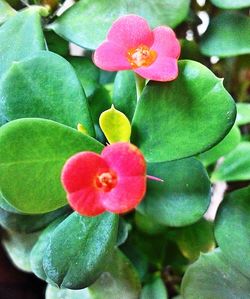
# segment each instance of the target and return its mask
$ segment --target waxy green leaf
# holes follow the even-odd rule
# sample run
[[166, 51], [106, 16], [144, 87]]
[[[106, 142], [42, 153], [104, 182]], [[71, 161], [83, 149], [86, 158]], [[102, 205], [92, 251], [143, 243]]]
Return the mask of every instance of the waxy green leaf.
[[171, 82], [149, 82], [142, 92], [132, 123], [132, 134], [131, 141], [138, 146], [145, 156], [146, 160], [150, 162], [159, 162], [175, 160], [190, 156], [206, 151], [224, 138], [233, 125], [236, 114], [235, 104], [231, 96], [223, 87], [222, 80], [217, 78], [211, 71], [201, 64], [194, 61], [179, 61], [179, 75], [177, 79]]
[[236, 124], [240, 126], [242, 125], [249, 124], [250, 122], [250, 104], [248, 103], [237, 103], [237, 113]]
[[106, 268], [111, 261], [109, 259], [114, 249], [116, 243], [118, 223], [118, 216], [110, 213], [105, 213], [96, 217], [84, 217], [74, 212], [60, 224], [56, 228], [52, 234], [50, 241], [43, 258], [43, 267], [48, 278], [61, 287], [72, 289], [78, 289], [86, 287], [92, 284]]
[[250, 220], [249, 216], [250, 212], [250, 187], [246, 187], [248, 188], [241, 189], [229, 194], [223, 201], [219, 208], [216, 216], [215, 229], [215, 236], [218, 243], [223, 253], [230, 263], [239, 270], [242, 274], [247, 275], [250, 281], [250, 270], [249, 266], [250, 262]]
[[249, 180], [250, 178], [250, 142], [244, 141], [246, 142], [241, 142], [236, 148], [227, 155], [225, 157], [224, 161], [216, 168], [211, 177], [212, 182], [221, 181], [236, 181]]
[[210, 56], [227, 57], [245, 54], [250, 54], [250, 18], [242, 14], [229, 12], [225, 13], [221, 14], [212, 19], [208, 28], [204, 35], [202, 36], [200, 45], [201, 51], [204, 55]]
[[166, 288], [164, 284], [164, 283], [160, 277], [156, 276], [149, 282], [144, 286], [140, 295], [140, 299], [155, 299], [159, 298], [164, 299], [168, 299], [168, 296]]
[[147, 1], [135, 0], [131, 2], [130, 0], [114, 0], [111, 2], [108, 0], [81, 0], [70, 8], [53, 23], [49, 27], [54, 30], [57, 34], [74, 43], [82, 47], [92, 49], [96, 49], [99, 44], [106, 39], [106, 35], [108, 30], [116, 19], [122, 15], [133, 14], [139, 15], [145, 18], [153, 28], [162, 25], [166, 25], [174, 27], [183, 21], [188, 15], [190, 0], [175, 0], [174, 2], [170, 0], [163, 0]]
[[0, 25], [5, 22], [8, 18], [14, 15], [15, 15], [16, 11], [4, 0], [0, 0]]
[[6, 73], [2, 80], [0, 87], [0, 105], [2, 112], [9, 121], [20, 118], [31, 117], [39, 117], [53, 120], [66, 125], [76, 128], [78, 123], [82, 123], [88, 131], [90, 135], [94, 135], [93, 127], [85, 94], [72, 66], [63, 58], [58, 55], [48, 51], [40, 51], [34, 55], [20, 62], [15, 62]]
[[207, 254], [202, 254], [196, 262], [189, 266], [184, 276], [182, 283], [182, 290], [183, 298], [194, 299], [237, 299], [248, 299], [250, 291], [250, 280], [231, 265], [225, 258], [222, 252], [218, 248], [214, 251]]
[[112, 262], [108, 265], [106, 270], [95, 283], [88, 288], [90, 292], [94, 299], [138, 299], [141, 287], [139, 278], [137, 273], [135, 269], [131, 263], [125, 255], [119, 250], [115, 250], [112, 256]]
[[9, 123], [1, 127], [0, 132], [0, 192], [9, 203], [19, 210], [25, 213], [36, 214], [52, 211], [67, 204], [66, 195], [60, 181], [61, 171], [63, 166], [67, 159], [76, 153], [87, 150], [96, 152], [100, 152], [103, 147], [99, 142], [75, 130], [68, 127], [49, 120], [39, 119], [20, 119]]
[[4, 73], [11, 65], [14, 61], [18, 61], [22, 59], [31, 55], [39, 50], [45, 49], [44, 39], [42, 30], [41, 25], [41, 19], [38, 7], [30, 7], [18, 13], [12, 17], [0, 27], [0, 45], [1, 43], [0, 52], [1, 61], [0, 68], [0, 78]]
[[88, 289], [86, 288], [81, 290], [77, 290], [61, 289], [53, 286], [49, 284], [46, 289], [45, 299], [93, 299], [89, 293]]
[[151, 175], [155, 176], [164, 180], [164, 182], [152, 181], [148, 180], [147, 185], [147, 192], [145, 197], [137, 209], [143, 214], [149, 217], [153, 220], [161, 224], [169, 226], [184, 226], [198, 221], [206, 211], [210, 202], [210, 183], [206, 171], [200, 162], [193, 158], [161, 163], [149, 163], [147, 173]]
[[225, 9], [238, 9], [250, 6], [250, 0], [210, 0], [214, 5], [220, 8]]

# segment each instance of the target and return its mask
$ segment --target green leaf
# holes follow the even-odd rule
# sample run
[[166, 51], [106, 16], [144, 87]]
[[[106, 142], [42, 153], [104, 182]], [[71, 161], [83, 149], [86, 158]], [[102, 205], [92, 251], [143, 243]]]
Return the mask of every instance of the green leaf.
[[249, 266], [250, 262], [250, 217], [249, 219], [250, 211], [250, 187], [248, 187], [234, 192], [229, 194], [224, 200], [220, 206], [216, 216], [215, 229], [215, 236], [218, 243], [222, 251], [225, 256], [230, 262], [234, 266], [243, 274], [250, 278], [250, 270]]
[[0, 192], [7, 201], [17, 209], [24, 213], [33, 214], [45, 213], [66, 205], [66, 195], [61, 184], [60, 178], [62, 168], [67, 159], [78, 152], [89, 150], [89, 151], [100, 152], [103, 147], [99, 142], [73, 129], [49, 120], [39, 119], [21, 119], [8, 123], [0, 128]]
[[232, 151], [226, 156], [224, 160], [219, 166], [213, 173], [211, 179], [213, 182], [220, 181], [236, 181], [249, 180], [250, 178], [250, 142], [245, 141], [247, 142], [242, 142]]
[[204, 35], [202, 36], [200, 45], [201, 51], [204, 55], [210, 56], [227, 57], [239, 55], [246, 54], [250, 53], [250, 21], [249, 17], [238, 13], [227, 12], [222, 14], [221, 14], [212, 19], [208, 28]]
[[179, 248], [183, 255], [190, 260], [194, 260], [198, 258], [201, 252], [207, 252], [213, 250], [215, 247], [215, 242], [213, 232], [213, 224], [203, 219], [200, 220], [200, 221], [192, 225], [176, 229], [175, 232], [176, 233], [175, 238]]
[[70, 213], [69, 212], [69, 207], [64, 207], [54, 211], [45, 214], [37, 215], [26, 215], [18, 214], [14, 212], [9, 212], [1, 208], [0, 209], [0, 223], [4, 228], [9, 229], [16, 232], [23, 233], [30, 233], [35, 232], [44, 228], [45, 227], [56, 218], [64, 214]]
[[17, 13], [14, 17], [12, 17], [0, 27], [0, 57], [2, 57], [0, 67], [0, 78], [5, 71], [9, 68], [12, 62], [21, 60], [38, 51], [45, 49], [44, 39], [42, 30], [41, 25], [41, 19], [38, 7], [32, 7]]
[[249, 124], [250, 122], [250, 104], [248, 103], [237, 103], [237, 113], [236, 124], [240, 126], [242, 125]]
[[119, 217], [118, 233], [117, 238], [117, 246], [119, 246], [126, 242], [126, 241], [128, 237], [129, 232], [132, 228], [131, 224], [127, 222], [121, 217]]
[[[138, 146], [149, 162], [159, 162], [179, 159], [197, 154], [206, 151], [224, 138], [232, 126], [234, 122], [236, 114], [234, 102], [230, 95], [223, 87], [222, 80], [217, 78], [211, 71], [201, 64], [194, 61], [179, 61], [179, 76], [175, 81], [169, 82], [149, 82], [143, 91], [134, 116], [132, 124], [132, 142]], [[164, 119], [164, 123], [159, 121]]]
[[108, 0], [97, 1], [99, 0], [81, 0], [69, 9], [53, 23], [49, 27], [66, 39], [84, 48], [95, 49], [101, 42], [105, 40], [107, 32], [115, 20], [122, 15], [133, 14], [139, 15], [145, 18], [153, 28], [157, 26], [164, 25], [175, 27], [184, 20], [185, 20], [188, 14], [190, 1], [188, 0], [175, 0], [175, 2], [168, 0], [155, 0], [154, 2], [137, 0], [132, 1], [128, 0], [115, 0], [111, 2]]
[[87, 288], [86, 289], [78, 290], [60, 289], [49, 284], [46, 289], [45, 299], [93, 299], [93, 297], [91, 297]]
[[51, 236], [51, 239], [43, 258], [43, 267], [48, 278], [61, 287], [72, 289], [78, 289], [86, 287], [93, 283], [105, 269], [109, 262], [109, 258], [113, 251], [117, 238], [118, 216], [110, 213], [106, 213], [96, 217], [84, 217], [74, 212], [60, 224], [56, 228]]
[[56, 53], [61, 56], [67, 56], [69, 53], [69, 43], [56, 34], [52, 31], [44, 31], [44, 33], [48, 49], [53, 52]]
[[210, 0], [214, 5], [220, 8], [225, 9], [238, 9], [250, 6], [250, 0]]
[[125, 114], [124, 114], [118, 110], [112, 105], [113, 106], [109, 109], [105, 111], [100, 115], [99, 122], [101, 128], [105, 136], [110, 144], [118, 142], [129, 142], [131, 133], [131, 126], [129, 121]]
[[194, 299], [249, 299], [250, 287], [250, 280], [247, 278], [234, 268], [225, 259], [222, 252], [218, 249], [210, 253], [201, 255], [198, 261], [197, 261], [189, 267], [184, 276], [182, 283], [182, 290], [183, 298]]
[[137, 273], [130, 261], [123, 255], [121, 251], [115, 250], [112, 256], [112, 262], [108, 266], [106, 272], [104, 272], [96, 282], [88, 288], [93, 299], [138, 299], [141, 287], [139, 278]]
[[135, 76], [133, 71], [121, 71], [119, 72], [118, 72], [115, 78], [114, 85], [113, 96], [112, 101], [115, 107], [126, 115], [129, 119], [130, 120], [132, 120], [136, 106], [137, 102], [136, 87], [135, 80]]
[[205, 166], [207, 166], [215, 162], [221, 157], [227, 154], [231, 151], [240, 143], [241, 139], [241, 134], [239, 128], [235, 125], [228, 134], [221, 142], [211, 149], [199, 155], [198, 157], [202, 162]]
[[40, 234], [40, 232], [36, 233], [28, 234], [22, 234], [10, 231], [7, 233], [7, 237], [3, 239], [3, 244], [11, 260], [17, 268], [21, 269], [22, 271], [31, 272], [30, 259], [30, 253], [32, 249]]
[[15, 15], [16, 11], [5, 1], [4, 0], [0, 0], [0, 25], [5, 22], [8, 18], [14, 15]]
[[57, 226], [66, 218], [66, 215], [62, 215], [64, 216], [59, 217], [54, 221], [50, 224], [48, 226], [41, 234], [32, 249], [30, 255], [30, 265], [33, 272], [36, 276], [54, 285], [54, 284], [47, 276], [44, 270], [43, 263], [43, 259], [46, 252], [46, 250], [50, 242], [51, 238], [52, 235]]
[[84, 57], [69, 57], [67, 58], [74, 68], [79, 79], [83, 87], [87, 97], [89, 97], [93, 95], [96, 90], [100, 87], [99, 81], [100, 77], [100, 71], [93, 63], [90, 58]]
[[149, 163], [147, 173], [151, 175], [155, 176], [164, 180], [164, 182], [152, 181], [148, 180], [147, 185], [147, 192], [144, 199], [137, 209], [141, 212], [160, 224], [171, 226], [182, 226], [194, 223], [199, 220], [206, 211], [210, 202], [210, 183], [205, 169], [199, 161], [193, 158], [163, 163]]
[[7, 202], [2, 195], [1, 193], [0, 195], [0, 208], [8, 212], [13, 213], [22, 214], [21, 212], [16, 209]]
[[164, 283], [160, 277], [156, 276], [148, 283], [143, 287], [140, 297], [140, 299], [167, 299], [168, 297], [167, 291], [165, 286]]
[[156, 235], [166, 233], [167, 229], [165, 225], [160, 224], [151, 219], [151, 217], [146, 216], [136, 211], [135, 216], [135, 222], [137, 229], [143, 233], [150, 235]]
[[80, 83], [76, 75], [72, 66], [63, 58], [58, 55], [48, 51], [40, 51], [34, 55], [20, 62], [14, 62], [3, 78], [0, 88], [0, 105], [4, 115], [9, 120], [13, 120], [18, 118], [35, 117], [39, 117], [53, 120], [69, 126], [76, 128], [78, 123], [82, 123], [88, 131], [90, 135], [94, 135], [93, 127], [88, 107], [87, 100]]

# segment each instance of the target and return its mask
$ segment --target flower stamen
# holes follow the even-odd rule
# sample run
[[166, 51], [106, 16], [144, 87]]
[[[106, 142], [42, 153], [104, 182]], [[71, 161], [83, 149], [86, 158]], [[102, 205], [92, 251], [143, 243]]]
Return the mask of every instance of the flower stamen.
[[157, 52], [144, 45], [140, 45], [139, 47], [130, 49], [127, 53], [127, 58], [132, 67], [133, 68], [137, 68], [145, 66], [149, 66], [156, 60], [157, 56]]
[[116, 186], [117, 182], [117, 175], [112, 171], [108, 171], [110, 172], [106, 172], [99, 174], [96, 178], [96, 186], [100, 189], [105, 192], [109, 192], [110, 191]]

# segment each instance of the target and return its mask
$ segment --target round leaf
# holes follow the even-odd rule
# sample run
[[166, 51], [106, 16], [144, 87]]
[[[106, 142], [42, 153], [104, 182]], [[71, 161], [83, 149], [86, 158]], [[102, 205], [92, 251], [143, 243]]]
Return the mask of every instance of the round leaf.
[[39, 119], [20, 119], [9, 123], [1, 127], [0, 132], [0, 191], [5, 199], [12, 205], [21, 212], [33, 214], [50, 212], [66, 204], [66, 195], [61, 184], [60, 178], [62, 168], [67, 159], [76, 153], [87, 150], [96, 152], [100, 152], [103, 147], [99, 142], [73, 129], [49, 120]]
[[15, 10], [5, 1], [4, 0], [0, 0], [0, 25], [5, 22], [8, 18], [14, 15], [15, 15]]
[[214, 5], [220, 8], [225, 9], [238, 9], [250, 6], [250, 0], [210, 0]]
[[46, 289], [45, 299], [92, 299], [94, 298], [90, 296], [88, 289], [77, 290], [61, 289], [58, 288], [51, 285], [48, 285]]
[[167, 299], [168, 297], [167, 291], [165, 286], [164, 283], [160, 277], [155, 277], [155, 278], [144, 286], [141, 293], [140, 298], [141, 299], [161, 299]]
[[174, 2], [170, 0], [164, 0], [146, 1], [136, 0], [132, 1], [126, 0], [114, 0], [111, 2], [108, 0], [81, 0], [69, 9], [53, 23], [49, 27], [53, 29], [58, 34], [62, 36], [66, 39], [84, 48], [95, 49], [101, 42], [105, 40], [108, 29], [109, 29], [114, 21], [120, 16], [128, 14], [134, 14], [139, 15], [147, 19], [149, 23], [153, 28], [162, 25], [167, 25], [174, 27], [183, 21], [188, 15], [190, 0], [175, 0]]
[[147, 185], [147, 192], [144, 199], [137, 209], [142, 213], [146, 215], [158, 223], [170, 226], [184, 226], [195, 222], [200, 219], [207, 209], [210, 202], [210, 183], [206, 171], [200, 162], [193, 158], [169, 162], [153, 164], [148, 164], [148, 168], [147, 173], [160, 178], [164, 180], [164, 182], [152, 181], [148, 180]]
[[250, 123], [250, 104], [248, 103], [237, 103], [237, 115], [236, 122], [238, 126], [248, 124]]
[[225, 198], [220, 207], [217, 213], [216, 219], [215, 230], [215, 236], [218, 243], [222, 251], [225, 256], [240, 272], [244, 274], [250, 278], [250, 270], [249, 266], [250, 262], [250, 217], [249, 219], [250, 211], [250, 187], [233, 192]]
[[225, 259], [221, 251], [218, 249], [211, 253], [201, 255], [198, 261], [197, 261], [189, 267], [184, 276], [182, 283], [182, 290], [183, 298], [194, 299], [239, 299], [248, 299], [250, 291], [250, 280], [243, 275], [229, 264]]
[[106, 213], [96, 217], [83, 217], [75, 212], [58, 225], [51, 236], [50, 242], [46, 250], [43, 260], [43, 264], [46, 275], [55, 283], [61, 287], [72, 289], [78, 289], [86, 287], [92, 284], [107, 267], [108, 259], [112, 252], [116, 243], [118, 222], [118, 216], [110, 213]]
[[227, 12], [219, 15], [212, 19], [208, 28], [204, 35], [202, 36], [201, 41], [200, 47], [203, 54], [209, 56], [227, 57], [239, 55], [246, 54], [250, 53], [250, 18], [242, 14], [236, 13]]
[[169, 82], [151, 82], [144, 88], [135, 113], [132, 124], [132, 142], [137, 145], [144, 154], [146, 159], [150, 162], [158, 162], [174, 160], [194, 155], [207, 150], [224, 138], [232, 126], [234, 122], [236, 114], [234, 101], [229, 94], [224, 88], [221, 80], [216, 77], [211, 71], [201, 64], [193, 61], [186, 60], [179, 62], [179, 76], [175, 81]]
[[33, 117], [38, 117], [50, 119], [72, 127], [76, 128], [78, 123], [82, 123], [91, 135], [93, 135], [93, 127], [88, 108], [86, 96], [72, 66], [63, 58], [58, 55], [48, 51], [41, 51], [21, 62], [14, 62], [11, 67], [3, 78], [0, 88], [0, 105], [4, 115], [9, 120], [13, 120], [18, 118]]

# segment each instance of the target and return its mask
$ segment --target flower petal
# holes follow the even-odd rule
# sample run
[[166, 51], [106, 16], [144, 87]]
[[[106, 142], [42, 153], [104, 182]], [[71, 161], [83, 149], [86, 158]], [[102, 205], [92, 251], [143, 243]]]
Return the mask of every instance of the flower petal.
[[134, 176], [132, 177], [119, 177], [116, 187], [109, 192], [100, 194], [102, 205], [109, 211], [115, 213], [124, 213], [129, 211], [133, 209], [140, 203], [144, 196], [146, 191], [146, 176]]
[[105, 160], [112, 170], [116, 172], [119, 179], [123, 177], [144, 176], [146, 175], [146, 163], [144, 158], [142, 154], [137, 147], [129, 143], [125, 142], [119, 142], [105, 147], [101, 154], [101, 155]]
[[127, 59], [127, 54], [126, 50], [113, 42], [105, 41], [97, 48], [94, 54], [93, 59], [95, 64], [100, 68], [107, 71], [111, 71], [126, 70], [131, 69], [131, 66]]
[[146, 20], [140, 16], [134, 15], [125, 15], [116, 20], [113, 24], [111, 28], [108, 33], [107, 39], [115, 43], [120, 46], [127, 51], [132, 48], [137, 47], [141, 45], [151, 46], [153, 42], [153, 34]]
[[177, 78], [178, 74], [178, 66], [177, 59], [173, 58], [169, 58], [165, 56], [158, 55], [158, 56], [155, 62], [151, 65], [147, 67], [143, 67], [133, 70], [142, 77], [148, 79], [152, 80], [165, 82], [166, 81], [171, 81]]
[[105, 210], [100, 200], [99, 192], [93, 187], [86, 187], [78, 191], [68, 194], [67, 198], [71, 207], [80, 214], [86, 216], [95, 216], [100, 214], [104, 212]]
[[150, 47], [157, 52], [158, 56], [162, 56], [167, 57], [178, 59], [180, 55], [180, 44], [174, 32], [171, 28], [165, 26], [161, 26], [156, 28], [153, 30], [154, 39], [154, 44]]
[[95, 178], [98, 173], [104, 172], [109, 170], [107, 164], [101, 156], [93, 152], [81, 152], [71, 157], [66, 163], [63, 168], [61, 178], [62, 183], [64, 187], [68, 193], [73, 193], [87, 187], [91, 187], [95, 188]]

